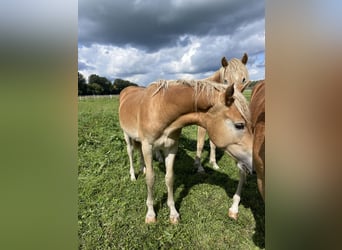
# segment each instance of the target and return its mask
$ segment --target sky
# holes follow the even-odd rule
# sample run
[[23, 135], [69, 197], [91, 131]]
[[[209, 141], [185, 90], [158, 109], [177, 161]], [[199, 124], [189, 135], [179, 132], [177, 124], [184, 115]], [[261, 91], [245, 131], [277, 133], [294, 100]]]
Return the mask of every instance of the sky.
[[151, 0], [79, 0], [78, 5], [78, 70], [87, 79], [89, 75], [96, 74], [105, 77], [111, 81], [117, 78], [124, 79], [145, 86], [156, 80], [163, 79], [200, 79], [208, 77], [221, 67], [221, 59], [224, 55], [228, 60], [232, 58], [242, 58], [244, 52], [249, 56], [247, 67], [251, 80], [265, 79], [265, 2], [258, 0]]

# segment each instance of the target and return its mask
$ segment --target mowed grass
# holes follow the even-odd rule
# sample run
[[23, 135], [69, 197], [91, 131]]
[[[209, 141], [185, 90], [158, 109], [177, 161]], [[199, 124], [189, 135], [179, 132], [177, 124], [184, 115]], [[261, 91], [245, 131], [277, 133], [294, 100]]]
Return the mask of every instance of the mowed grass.
[[239, 217], [237, 221], [230, 219], [227, 214], [238, 182], [238, 170], [233, 160], [221, 151], [217, 150], [217, 158], [220, 170], [213, 170], [209, 163], [209, 144], [207, 140], [202, 159], [206, 174], [197, 174], [193, 166], [193, 161], [196, 151], [196, 126], [185, 127], [183, 130], [175, 163], [175, 203], [181, 217], [180, 223], [176, 225], [169, 224], [169, 210], [166, 203], [167, 197], [167, 192], [164, 179], [165, 173], [165, 165], [154, 161], [155, 178], [154, 195], [154, 204], [157, 215], [157, 223], [149, 226], [144, 223], [146, 211], [146, 186], [144, 176], [139, 173], [139, 163], [138, 154], [135, 154], [137, 181], [131, 182], [129, 174], [129, 163], [124, 138], [118, 120], [118, 96], [110, 98], [84, 98], [79, 101], [78, 110], [78, 129], [79, 201], [78, 224], [79, 249], [255, 249], [264, 248], [265, 227], [264, 205], [257, 190], [256, 181], [256, 175], [248, 176], [247, 183], [244, 187], [239, 210]]

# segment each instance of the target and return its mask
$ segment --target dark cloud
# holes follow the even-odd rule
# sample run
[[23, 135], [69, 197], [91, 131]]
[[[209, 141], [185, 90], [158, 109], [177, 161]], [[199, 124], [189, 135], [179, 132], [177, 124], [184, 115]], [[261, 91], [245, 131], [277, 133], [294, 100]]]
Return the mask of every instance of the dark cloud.
[[248, 53], [249, 57], [247, 66], [250, 70], [251, 79], [259, 79], [264, 78], [265, 21], [264, 12], [264, 1], [237, 0], [233, 1], [219, 0], [171, 0], [167, 1], [149, 0], [136, 0], [132, 1], [122, 0], [100, 0], [96, 1], [82, 0], [79, 4], [79, 70], [85, 75], [96, 73], [109, 79], [122, 78], [144, 85], [158, 79], [174, 79], [185, 78], [200, 79], [208, 76], [221, 67], [221, 59], [224, 55], [228, 60], [232, 58], [241, 58], [244, 52]]
[[113, 0], [105, 0], [95, 1], [85, 0], [79, 2], [79, 43], [87, 46], [93, 43], [106, 44], [113, 44], [120, 46], [129, 44], [134, 47], [140, 48], [149, 51], [156, 51], [162, 47], [174, 45], [178, 43], [186, 43], [187, 40], [180, 41], [179, 36], [186, 35], [204, 36], [211, 35], [233, 35], [241, 27], [250, 23], [264, 18], [264, 2], [243, 0], [237, 1], [226, 1], [222, 0], [214, 1], [156, 1], [147, 0], [141, 1]]
[[82, 71], [85, 70], [90, 70], [95, 69], [95, 67], [88, 64], [84, 62], [80, 61], [78, 63], [78, 70]]

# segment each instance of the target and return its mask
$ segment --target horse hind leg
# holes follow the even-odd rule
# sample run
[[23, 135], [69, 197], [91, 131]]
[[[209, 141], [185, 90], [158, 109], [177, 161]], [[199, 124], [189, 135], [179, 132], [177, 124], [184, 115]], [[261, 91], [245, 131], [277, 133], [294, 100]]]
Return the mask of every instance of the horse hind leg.
[[210, 162], [213, 166], [214, 169], [219, 169], [219, 167], [216, 161], [216, 146], [210, 139]]
[[141, 171], [144, 175], [146, 172], [146, 168], [143, 155], [141, 143], [136, 142], [135, 145], [138, 150], [139, 150], [140, 156], [140, 173]]
[[205, 172], [205, 171], [201, 163], [201, 155], [203, 150], [204, 144], [205, 139], [206, 131], [205, 129], [199, 126], [198, 125], [197, 138], [197, 148], [196, 155], [194, 163], [195, 168], [197, 168], [197, 172]]
[[163, 163], [164, 159], [163, 161], [163, 156], [160, 150], [155, 150], [155, 155], [156, 159], [159, 163]]
[[124, 136], [126, 143], [127, 147], [127, 151], [129, 159], [130, 169], [130, 177], [132, 181], [134, 181], [136, 180], [134, 168], [133, 163], [134, 144], [133, 140], [125, 133], [124, 132]]

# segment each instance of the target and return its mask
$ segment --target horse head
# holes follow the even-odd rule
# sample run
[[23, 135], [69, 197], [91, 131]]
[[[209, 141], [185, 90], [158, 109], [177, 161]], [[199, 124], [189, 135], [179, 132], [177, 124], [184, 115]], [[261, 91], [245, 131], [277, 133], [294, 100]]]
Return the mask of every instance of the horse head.
[[206, 128], [210, 138], [216, 146], [223, 149], [238, 162], [238, 167], [246, 172], [252, 173], [252, 147], [253, 139], [251, 130], [249, 109], [247, 101], [240, 91], [234, 88], [238, 88], [233, 84], [227, 87], [226, 91], [222, 93], [219, 103], [212, 106], [212, 107], [207, 113]]
[[245, 52], [243, 56], [241, 59], [233, 58], [229, 61], [227, 61], [226, 57], [223, 57], [221, 61], [222, 66], [220, 70], [220, 82], [230, 85], [234, 83], [235, 83], [237, 88], [242, 92], [248, 86], [249, 82], [249, 75], [246, 66], [248, 60], [248, 56]]

